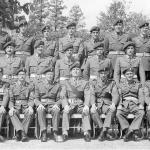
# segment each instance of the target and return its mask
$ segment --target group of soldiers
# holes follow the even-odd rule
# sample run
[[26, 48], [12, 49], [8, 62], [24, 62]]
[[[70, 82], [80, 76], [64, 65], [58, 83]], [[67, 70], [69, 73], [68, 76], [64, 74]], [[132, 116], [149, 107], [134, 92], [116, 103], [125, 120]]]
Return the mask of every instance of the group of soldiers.
[[[127, 34], [123, 32], [123, 20], [119, 19], [114, 22], [114, 31], [103, 38], [99, 36], [100, 34], [100, 28], [96, 26], [92, 27], [90, 31], [91, 38], [85, 41], [76, 36], [76, 23], [72, 22], [65, 26], [68, 32], [66, 36], [56, 41], [49, 39], [50, 26], [44, 26], [41, 31], [43, 35], [40, 40], [33, 37], [29, 37], [24, 34], [28, 26], [26, 20], [21, 20], [19, 24], [20, 34], [13, 36], [5, 35], [1, 35], [0, 40], [0, 98], [1, 102], [0, 111], [0, 141], [4, 141], [1, 130], [6, 115], [8, 115], [16, 131], [16, 140], [24, 142], [28, 140], [27, 136], [29, 127], [31, 123], [35, 113], [40, 127], [40, 137], [42, 142], [47, 142], [47, 133], [46, 114], [49, 113], [52, 115], [52, 121], [54, 140], [58, 142], [58, 132], [60, 117], [62, 115], [62, 135], [63, 141], [68, 140], [68, 134], [71, 115], [75, 113], [82, 114], [82, 127], [85, 142], [91, 142], [91, 119], [99, 127], [100, 133], [98, 137], [98, 141], [113, 140], [113, 136], [108, 132], [115, 117], [118, 120], [123, 134], [123, 139], [126, 142], [132, 139], [136, 141], [140, 140], [139, 133], [141, 124], [146, 114], [148, 123], [150, 123], [150, 82], [148, 81], [150, 78], [150, 40], [148, 35], [149, 27], [149, 22], [144, 22], [139, 25], [140, 34], [135, 37], [131, 37]], [[127, 117], [129, 113], [134, 115], [133, 121], [129, 124]], [[23, 120], [19, 119], [19, 114], [24, 114]], [[100, 119], [101, 114], [105, 114], [105, 120]], [[150, 134], [148, 138], [150, 141]]]

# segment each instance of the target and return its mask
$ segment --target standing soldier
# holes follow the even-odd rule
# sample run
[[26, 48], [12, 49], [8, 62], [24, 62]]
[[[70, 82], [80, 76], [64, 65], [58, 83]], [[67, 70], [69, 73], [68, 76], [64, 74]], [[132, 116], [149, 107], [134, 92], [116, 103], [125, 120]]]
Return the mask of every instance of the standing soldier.
[[129, 39], [128, 35], [123, 32], [123, 20], [121, 19], [119, 19], [115, 21], [114, 24], [114, 30], [111, 34], [110, 33], [107, 37], [109, 41], [109, 51], [108, 58], [110, 58], [112, 62], [113, 65], [113, 69], [114, 68], [116, 61], [117, 57], [120, 57], [124, 55], [123, 47], [125, 42], [129, 40]]
[[93, 55], [95, 56], [89, 58], [86, 63], [83, 74], [84, 78], [88, 80], [90, 79], [92, 80], [97, 78], [97, 75], [99, 68], [109, 68], [109, 72], [110, 72], [109, 74], [111, 78], [112, 74], [112, 65], [110, 59], [106, 58], [105, 50], [104, 47], [104, 43], [98, 42], [96, 43], [95, 44], [93, 48], [95, 50], [97, 55]]
[[69, 79], [70, 75], [70, 67], [75, 61], [75, 60], [72, 55], [73, 55], [73, 45], [70, 43], [68, 44], [63, 47], [63, 51], [65, 55], [64, 56], [64, 57], [56, 62], [55, 71], [55, 81], [58, 82], [62, 83], [64, 80]]
[[9, 86], [9, 83], [2, 81], [3, 71], [2, 67], [1, 69], [0, 67], [0, 142], [3, 142], [4, 140], [3, 136], [2, 135], [1, 130], [3, 123], [4, 120], [6, 116], [7, 106], [7, 105], [9, 101], [8, 91], [9, 89], [8, 90]]
[[[9, 93], [10, 98], [9, 107], [9, 115], [13, 125], [16, 131], [16, 140], [18, 141], [22, 140], [20, 141], [24, 142], [28, 140], [27, 136], [28, 130], [28, 129], [33, 118], [33, 113], [34, 99], [32, 99], [33, 97], [33, 86], [32, 86], [27, 82], [25, 80], [26, 74], [26, 70], [24, 69], [19, 69], [17, 73], [18, 77], [18, 81], [14, 84], [11, 86], [10, 91], [10, 95]], [[20, 114], [24, 114], [24, 118], [22, 122], [19, 117]]]
[[38, 82], [35, 87], [35, 105], [37, 106], [38, 120], [40, 126], [41, 136], [41, 140], [42, 142], [46, 142], [47, 140], [47, 135], [46, 117], [46, 113], [48, 113], [52, 114], [52, 121], [53, 127], [54, 139], [57, 143], [58, 139], [58, 131], [60, 116], [60, 108], [61, 102], [59, 98], [60, 89], [60, 85], [58, 83], [54, 82], [54, 69], [50, 68], [51, 69], [47, 68], [44, 71], [43, 69], [43, 74], [45, 74], [45, 79], [41, 81]]
[[125, 68], [130, 67], [134, 69], [134, 79], [138, 80], [138, 75], [139, 75], [141, 83], [145, 83], [145, 75], [143, 67], [143, 62], [142, 64], [141, 59], [135, 56], [136, 54], [136, 50], [135, 43], [130, 41], [128, 42], [126, 42], [123, 48], [123, 52], [124, 51], [126, 55], [125, 55], [122, 57], [117, 58], [116, 65], [115, 63], [114, 75], [114, 79], [118, 85], [120, 81], [120, 80], [125, 78], [123, 74], [124, 67]]
[[4, 46], [4, 49], [6, 53], [5, 56], [4, 56], [1, 58], [0, 67], [4, 68], [3, 69], [3, 75], [2, 79], [9, 82], [14, 81], [15, 81], [17, 77], [16, 75], [16, 71], [21, 68], [22, 68], [23, 64], [21, 59], [18, 57], [16, 57], [14, 53], [15, 53], [15, 43], [12, 41], [7, 42]]
[[90, 124], [90, 116], [89, 112], [90, 96], [91, 92], [89, 82], [82, 79], [81, 78], [81, 74], [80, 63], [78, 62], [76, 63], [75, 63], [70, 67], [71, 77], [69, 80], [66, 80], [62, 88], [62, 90], [60, 95], [62, 100], [62, 105], [64, 109], [63, 113], [62, 122], [62, 132], [64, 141], [67, 140], [68, 136], [69, 124], [71, 115], [74, 113], [78, 113], [82, 114], [82, 124], [84, 135], [84, 139], [86, 142], [90, 142], [91, 139], [90, 134], [91, 127]]
[[[119, 101], [119, 94], [117, 88], [117, 87], [114, 81], [109, 79], [109, 75], [110, 73], [109, 68], [105, 68], [100, 67], [99, 71], [98, 69], [98, 74], [99, 74], [97, 79], [95, 83], [94, 81], [92, 85], [94, 90], [94, 96], [92, 100], [91, 98], [91, 106], [92, 104], [91, 111], [91, 115], [93, 120], [99, 127], [101, 131], [100, 135], [98, 139], [99, 141], [103, 141], [107, 139], [112, 141], [112, 137], [109, 135], [108, 130], [111, 126], [113, 120], [115, 116], [116, 110], [116, 106], [118, 105]], [[107, 115], [106, 116], [106, 117], [103, 124], [103, 122], [100, 117], [103, 114]]]
[[15, 41], [16, 45], [16, 56], [20, 57], [22, 59], [24, 66], [25, 64], [26, 58], [32, 55], [33, 55], [34, 51], [34, 46], [35, 38], [31, 37], [25, 33], [28, 27], [27, 20], [26, 22], [25, 18], [21, 20], [20, 20], [19, 24], [20, 32], [16, 37], [16, 35], [13, 37]]
[[[125, 142], [128, 142], [131, 137], [136, 141], [139, 140], [138, 136], [141, 124], [144, 114], [144, 101], [143, 88], [141, 88], [141, 85], [134, 80], [134, 69], [132, 68], [124, 68], [123, 74], [124, 74], [126, 80], [123, 80], [119, 85], [120, 103], [117, 109], [117, 115], [116, 113], [117, 119], [118, 119], [122, 130], [125, 134], [124, 139]], [[127, 119], [128, 114], [133, 114], [134, 116], [134, 118], [133, 120], [130, 125]]]
[[77, 60], [82, 61], [81, 59], [83, 52], [83, 43], [81, 38], [76, 37], [76, 23], [72, 22], [70, 24], [69, 22], [67, 26], [66, 27], [68, 32], [67, 35], [59, 40], [59, 57], [60, 59], [63, 58], [64, 54], [63, 53], [64, 46], [71, 43], [73, 46], [73, 57]]
[[55, 40], [50, 39], [50, 26], [47, 25], [42, 28], [43, 39], [42, 39], [44, 42], [44, 50], [43, 48], [44, 52], [43, 53], [44, 57], [50, 57], [48, 56], [53, 57], [54, 57], [56, 61], [58, 58], [58, 42], [54, 41]]
[[35, 51], [34, 55], [31, 56], [27, 58], [26, 62], [25, 67], [27, 71], [27, 76], [33, 81], [34, 81], [39, 78], [42, 77], [43, 77], [41, 73], [41, 72], [44, 68], [48, 68], [49, 67], [54, 68], [55, 64], [55, 61], [53, 57], [52, 56], [45, 58], [43, 56], [44, 42], [40, 40], [37, 40], [35, 43], [34, 47], [34, 51]]
[[145, 23], [141, 23], [139, 27], [140, 29], [140, 35], [134, 38], [133, 39], [134, 43], [135, 41], [136, 47], [136, 56], [140, 57], [142, 60], [142, 62], [144, 66], [143, 68], [145, 72], [146, 78], [146, 80], [150, 80], [150, 41], [148, 33], [149, 31], [149, 23], [147, 22], [143, 22]]

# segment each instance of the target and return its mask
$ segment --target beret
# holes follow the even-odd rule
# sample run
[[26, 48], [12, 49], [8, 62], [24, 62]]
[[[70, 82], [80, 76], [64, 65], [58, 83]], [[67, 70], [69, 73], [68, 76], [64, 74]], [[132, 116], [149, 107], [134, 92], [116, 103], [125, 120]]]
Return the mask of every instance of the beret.
[[124, 74], [129, 71], [132, 72], [134, 72], [134, 68], [130, 67], [126, 67], [128, 68], [124, 68], [122, 73]]
[[35, 49], [41, 45], [44, 45], [44, 41], [38, 40], [36, 40], [34, 46]]
[[110, 68], [106, 67], [100, 66], [98, 70], [98, 72], [101, 72], [110, 71]]
[[21, 72], [27, 73], [25, 72], [27, 72], [25, 68], [21, 68], [16, 71], [16, 75], [17, 75]]
[[90, 30], [90, 32], [96, 31], [100, 31], [100, 28], [97, 26], [93, 26]]
[[19, 21], [19, 27], [25, 25], [27, 25], [27, 22], [25, 18]]
[[5, 45], [4, 43], [3, 49], [5, 50], [8, 46], [12, 46], [15, 47], [16, 45], [14, 41], [8, 41]]
[[41, 30], [43, 32], [46, 30], [50, 30], [50, 26], [49, 25], [45, 25]]
[[147, 22], [142, 22], [139, 26], [139, 28], [141, 28], [149, 26], [149, 23]]
[[39, 73], [42, 74], [46, 74], [48, 72], [53, 72], [54, 74], [54, 68], [52, 67], [50, 68], [45, 68]]
[[129, 41], [125, 43], [123, 47], [124, 52], [128, 46], [132, 46], [135, 47], [135, 43], [131, 41]]
[[96, 49], [99, 47], [103, 47], [104, 49], [104, 43], [100, 42], [99, 42], [95, 43], [95, 44], [93, 48]]
[[65, 52], [69, 49], [73, 49], [73, 44], [69, 43], [65, 45], [64, 44], [63, 51], [64, 52]]
[[68, 30], [69, 27], [76, 26], [76, 23], [74, 22], [69, 22], [66, 27]]
[[119, 19], [115, 20], [113, 25], [115, 26], [116, 25], [119, 23], [122, 23], [123, 25], [123, 20], [122, 19]]
[[70, 67], [70, 71], [74, 68], [80, 68], [81, 66], [80, 67], [80, 62], [78, 61], [74, 62]]

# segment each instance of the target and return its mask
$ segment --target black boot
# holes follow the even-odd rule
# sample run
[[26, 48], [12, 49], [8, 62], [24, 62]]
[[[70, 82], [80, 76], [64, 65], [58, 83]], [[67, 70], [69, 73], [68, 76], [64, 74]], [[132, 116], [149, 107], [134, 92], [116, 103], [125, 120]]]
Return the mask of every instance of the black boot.
[[4, 137], [0, 134], [0, 142], [4, 142], [5, 141]]
[[54, 134], [54, 141], [57, 142], [58, 142], [58, 135], [57, 131], [54, 131], [53, 136]]
[[128, 131], [126, 135], [125, 135], [123, 139], [124, 139], [124, 142], [127, 142], [131, 139], [133, 131]]
[[63, 134], [63, 142], [67, 141], [68, 139], [68, 135], [67, 134]]
[[42, 130], [41, 137], [41, 142], [47, 142], [47, 134], [45, 129], [43, 132]]
[[28, 140], [28, 138], [24, 131], [23, 130], [21, 134], [22, 136], [21, 142], [22, 141], [23, 142], [27, 142]]
[[91, 140], [91, 138], [90, 133], [86, 133], [84, 136], [84, 140], [87, 142], [90, 142]]
[[134, 131], [133, 134], [133, 140], [136, 141], [140, 141], [139, 132], [140, 131]]
[[99, 141], [102, 141], [106, 140], [106, 133], [108, 132], [104, 131], [101, 131], [101, 132], [98, 138]]
[[21, 141], [21, 135], [22, 131], [20, 130], [16, 132], [16, 141]]

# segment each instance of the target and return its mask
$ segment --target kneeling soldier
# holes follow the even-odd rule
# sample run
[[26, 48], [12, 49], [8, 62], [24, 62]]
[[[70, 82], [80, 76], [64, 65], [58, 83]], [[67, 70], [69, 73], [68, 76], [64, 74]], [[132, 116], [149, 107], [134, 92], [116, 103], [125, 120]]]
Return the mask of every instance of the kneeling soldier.
[[[124, 80], [121, 82], [120, 83], [118, 89], [119, 87], [119, 93], [121, 97], [119, 106], [118, 106], [116, 115], [119, 121], [123, 133], [125, 133], [124, 140], [126, 143], [132, 137], [135, 141], [139, 140], [138, 133], [139, 135], [139, 131], [144, 114], [144, 101], [143, 88], [141, 88], [141, 85], [134, 80], [134, 69], [132, 68], [125, 68], [125, 69], [123, 72], [124, 75], [126, 80]], [[131, 124], [129, 126], [129, 123], [127, 119], [128, 114], [133, 114], [134, 116], [134, 118]]]
[[60, 84], [54, 82], [54, 69], [50, 68], [44, 69], [42, 73], [45, 74], [45, 79], [41, 81], [39, 81], [35, 87], [35, 105], [37, 106], [38, 120], [40, 126], [41, 136], [41, 142], [46, 142], [47, 140], [47, 133], [46, 128], [47, 130], [46, 123], [46, 113], [48, 113], [52, 114], [52, 120], [54, 136], [54, 139], [57, 143], [58, 139], [58, 131], [60, 116], [60, 108], [61, 102], [59, 98], [60, 88]]
[[[18, 81], [11, 86], [10, 89], [10, 98], [9, 107], [10, 111], [9, 112], [10, 118], [14, 127], [16, 131], [16, 140], [18, 141], [22, 140], [20, 141], [24, 142], [28, 140], [27, 136], [28, 130], [28, 129], [32, 120], [33, 116], [33, 112], [34, 100], [32, 99], [33, 97], [33, 86], [32, 86], [27, 82], [25, 81], [26, 75], [26, 70], [24, 69], [19, 69], [17, 73], [18, 77]], [[24, 117], [22, 123], [21, 120], [19, 118], [20, 113], [21, 114], [24, 114]]]
[[4, 119], [6, 116], [6, 108], [9, 100], [8, 93], [9, 83], [2, 81], [3, 71], [2, 67], [1, 69], [0, 67], [0, 142], [3, 142], [4, 140], [4, 139], [1, 133], [1, 130]]
[[[111, 80], [108, 79], [110, 70], [109, 68], [100, 68], [99, 73], [97, 80], [93, 81], [92, 84], [94, 92], [94, 96], [91, 100], [91, 106], [92, 104], [91, 111], [91, 115], [93, 120], [99, 127], [101, 131], [100, 135], [98, 139], [99, 141], [103, 141], [107, 139], [110, 140], [112, 140], [112, 138], [107, 131], [111, 126], [112, 121], [115, 115], [116, 109], [116, 105], [118, 104], [119, 100], [119, 96], [117, 88], [115, 82]], [[103, 124], [103, 122], [100, 117], [101, 114], [105, 114], [106, 116], [106, 117]]]
[[91, 130], [90, 121], [89, 111], [90, 91], [91, 93], [90, 89], [89, 82], [85, 81], [86, 80], [81, 79], [81, 73], [80, 64], [77, 62], [70, 67], [70, 70], [71, 78], [65, 81], [60, 95], [62, 99], [62, 104], [64, 109], [63, 114], [62, 126], [63, 136], [64, 141], [67, 140], [68, 136], [69, 125], [70, 117], [73, 113], [81, 113], [82, 115], [82, 122], [84, 134], [84, 138], [86, 142], [90, 142], [90, 140], [91, 140], [89, 131]]

